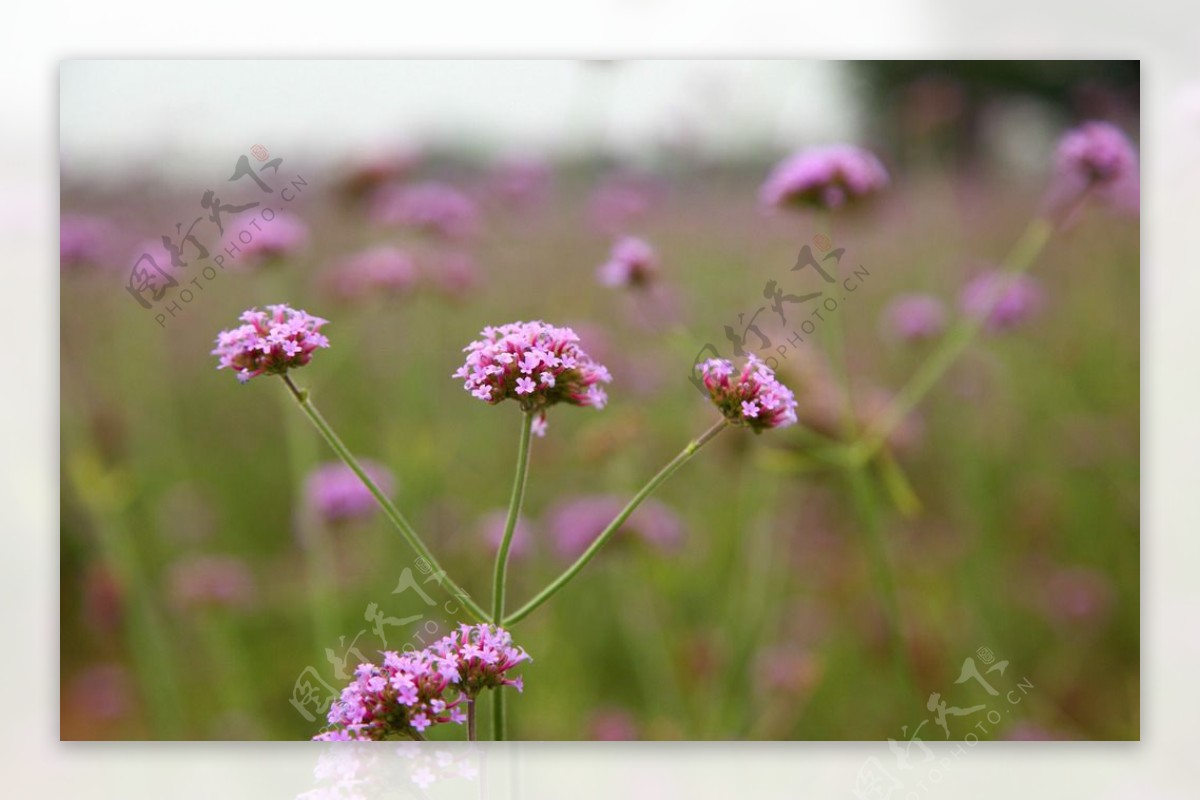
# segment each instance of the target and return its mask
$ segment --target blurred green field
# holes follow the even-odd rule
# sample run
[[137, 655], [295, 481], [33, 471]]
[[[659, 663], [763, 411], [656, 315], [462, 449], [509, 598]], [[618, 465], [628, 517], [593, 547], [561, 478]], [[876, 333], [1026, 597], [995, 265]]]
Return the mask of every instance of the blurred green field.
[[[372, 602], [393, 618], [426, 615], [405, 630], [458, 622], [410, 592], [392, 593], [414, 556], [383, 518], [323, 534], [323, 545], [301, 548], [302, 478], [313, 465], [334, 458], [273, 378], [240, 385], [209, 356], [214, 335], [250, 306], [283, 301], [327, 318], [332, 347], [294, 375], [351, 448], [396, 473], [396, 501], [457, 581], [480, 600], [491, 596], [492, 551], [479, 533], [479, 519], [507, 504], [520, 415], [512, 403], [488, 408], [449, 377], [482, 326], [531, 318], [576, 327], [614, 374], [606, 410], [554, 408], [547, 437], [534, 441], [526, 513], [535, 527], [534, 547], [510, 565], [510, 607], [522, 603], [563, 569], [542, 516], [558, 500], [580, 494], [630, 494], [717, 416], [687, 380], [692, 359], [708, 341], [729, 355], [722, 328], [760, 305], [766, 280], [788, 285], [798, 250], [819, 231], [812, 215], [764, 216], [754, 201], [766, 164], [733, 169], [693, 163], [666, 176], [660, 200], [629, 229], [655, 245], [678, 319], [631, 314], [628, 299], [593, 280], [613, 241], [585, 222], [596, 171], [562, 170], [548, 202], [530, 209], [485, 205], [483, 232], [467, 247], [479, 266], [480, 288], [456, 300], [428, 291], [355, 305], [330, 297], [319, 275], [350, 250], [405, 237], [364, 221], [361, 208], [338, 199], [334, 169], [313, 167], [296, 210], [312, 229], [307, 253], [261, 271], [225, 271], [163, 328], [127, 295], [123, 269], [64, 270], [61, 282], [62, 555], [61, 734], [64, 739], [307, 739], [320, 730], [289, 702], [306, 666], [340, 689], [324, 650], [356, 646], [371, 659], [382, 645], [363, 613]], [[1047, 290], [1043, 313], [1017, 331], [979, 339], [917, 411], [911, 440], [895, 453], [920, 508], [904, 515], [877, 481], [879, 521], [903, 622], [903, 666], [893, 659], [879, 573], [843, 471], [810, 455], [800, 426], [754, 436], [743, 429], [724, 433], [656, 494], [687, 526], [683, 547], [665, 552], [630, 536], [614, 542], [559, 596], [513, 629], [534, 660], [524, 667], [525, 693], [509, 700], [510, 730], [515, 739], [907, 739], [920, 724], [923, 739], [944, 739], [926, 704], [931, 692], [961, 708], [990, 703], [1004, 719], [975, 730], [988, 712], [949, 719], [950, 738], [1137, 739], [1139, 730], [1139, 240], [1137, 222], [1092, 209], [1053, 240], [1032, 271]], [[849, 366], [856, 397], [898, 389], [931, 346], [901, 344], [880, 333], [879, 312], [897, 292], [929, 291], [950, 304], [979, 262], [1001, 261], [1037, 206], [1043, 183], [1000, 174], [905, 173], [876, 205], [835, 220], [833, 238], [868, 275], [843, 308]], [[118, 219], [135, 243], [167, 230], [194, 205], [194, 187], [88, 186], [65, 184], [62, 209]], [[247, 605], [198, 609], [173, 601], [172, 565], [208, 554], [233, 555], [248, 564], [256, 590]], [[1002, 695], [956, 679], [981, 647], [1009, 666], [986, 677]], [[805, 378], [797, 352], [779, 370], [797, 391]], [[1023, 678], [1030, 686], [1015, 705], [1004, 698]], [[442, 726], [431, 737], [462, 739], [459, 727]]]

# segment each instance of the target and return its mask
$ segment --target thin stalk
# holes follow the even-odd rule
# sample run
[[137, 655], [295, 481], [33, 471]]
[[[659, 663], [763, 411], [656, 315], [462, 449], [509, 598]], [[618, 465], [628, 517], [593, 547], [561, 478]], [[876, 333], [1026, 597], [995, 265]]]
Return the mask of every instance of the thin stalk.
[[467, 728], [469, 741], [477, 741], [476, 714], [476, 703], [474, 697], [467, 697]]
[[[330, 572], [334, 570], [333, 555], [330, 550], [328, 533], [323, 525], [316, 522], [306, 507], [303, 495], [307, 471], [316, 463], [318, 445], [300, 419], [288, 415], [284, 421], [285, 436], [294, 497], [292, 508], [301, 542], [307, 584], [308, 609], [318, 654], [337, 638], [335, 633], [338, 608]], [[278, 397], [282, 408], [287, 402], [286, 398]]]
[[478, 621], [489, 620], [487, 613], [472, 600], [469, 595], [446, 574], [434, 556], [393, 503], [379, 488], [340, 439], [309, 399], [307, 391], [299, 389], [285, 373], [282, 378], [301, 409], [335, 452], [363, 483], [379, 504], [385, 515], [419, 556], [425, 559], [435, 574], [444, 576], [443, 582], [452, 593]]
[[[864, 434], [855, 447], [855, 457], [861, 461], [868, 461], [883, 444], [894, 429], [926, 395], [976, 337], [989, 315], [985, 313], [974, 316], [962, 316], [899, 392], [877, 423]], [[1031, 221], [1005, 261], [1004, 277], [1010, 282], [1022, 275], [1030, 268], [1049, 240], [1055, 229], [1054, 221], [1045, 217], [1038, 217]], [[995, 293], [997, 301], [1010, 284], [1006, 283], [1003, 289]]]
[[[511, 542], [523, 502], [527, 480], [532, 427], [534, 411], [525, 411], [523, 415], [514, 479], [504, 533], [497, 554], [494, 575], [492, 621], [503, 621], [506, 586], [506, 571]], [[500, 742], [506, 738], [506, 709], [503, 695], [497, 691], [493, 705], [493, 739]]]
[[868, 551], [876, 584], [882, 599], [890, 636], [890, 648], [894, 670], [899, 680], [906, 699], [916, 699], [916, 683], [910, 667], [906, 646], [903, 623], [894, 576], [880, 524], [877, 504], [873, 496], [869, 474], [865, 465], [853, 465], [846, 470], [852, 501], [866, 531], [868, 542]]
[[532, 425], [535, 412], [526, 410], [523, 415], [514, 479], [504, 532], [497, 554], [494, 573], [492, 620], [499, 621], [503, 619], [506, 588], [506, 570], [511, 543], [522, 505], [527, 481]]
[[[846, 349], [845, 333], [844, 304], [838, 299], [836, 309], [828, 314], [832, 318], [826, 332], [825, 339], [831, 366], [843, 392], [842, 422], [847, 440], [851, 442], [856, 435], [856, 421]], [[827, 236], [833, 249], [833, 232], [832, 213], [823, 210], [817, 214], [817, 231]], [[839, 258], [834, 267], [837, 278], [837, 286], [841, 287], [842, 271]]]
[[520, 621], [552, 597], [576, 576], [625, 522], [638, 506], [692, 457], [704, 445], [726, 428], [728, 422], [723, 418], [696, 439], [692, 441], [637, 492], [625, 507], [572, 565], [527, 603], [502, 622], [506, 627]]

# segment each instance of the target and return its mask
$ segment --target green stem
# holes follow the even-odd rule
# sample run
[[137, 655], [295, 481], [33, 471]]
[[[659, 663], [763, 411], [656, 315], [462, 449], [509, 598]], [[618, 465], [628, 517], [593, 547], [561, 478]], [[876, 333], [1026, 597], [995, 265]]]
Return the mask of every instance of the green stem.
[[[855, 457], [864, 462], [870, 459], [894, 429], [925, 396], [971, 343], [982, 328], [989, 314], [983, 313], [973, 316], [962, 316], [897, 394], [885, 412], [855, 446]], [[1031, 221], [1006, 260], [1003, 275], [1009, 283], [1027, 271], [1044, 248], [1055, 229], [1054, 222], [1047, 217], [1038, 217]], [[994, 301], [998, 301], [1008, 288], [1007, 284], [995, 293]]]
[[[507, 562], [514, 530], [521, 511], [527, 481], [532, 427], [535, 411], [525, 411], [523, 417], [514, 479], [504, 532], [497, 554], [494, 573], [492, 620], [498, 623], [503, 620], [505, 599]], [[497, 689], [493, 704], [493, 739], [500, 742], [506, 738], [505, 702], [503, 696]]]
[[379, 488], [340, 439], [309, 399], [307, 391], [299, 389], [285, 373], [282, 378], [300, 407], [337, 455], [358, 477], [378, 502], [384, 513], [418, 555], [425, 559], [435, 574], [444, 576], [443, 582], [457, 599], [480, 621], [488, 621], [488, 615], [444, 571], [434, 556], [393, 503]]
[[516, 468], [504, 532], [497, 554], [494, 573], [492, 621], [499, 621], [503, 619], [506, 588], [506, 576], [507, 564], [511, 543], [522, 505], [527, 481], [532, 424], [535, 412], [526, 411], [523, 416], [517, 458]]
[[[831, 366], [843, 392], [842, 421], [846, 441], [852, 441], [856, 435], [856, 421], [846, 349], [844, 311], [844, 303], [838, 302], [837, 308], [831, 312], [827, 312], [832, 318], [826, 332], [826, 343]], [[833, 249], [833, 225], [831, 212], [818, 212], [816, 228], [827, 236]], [[834, 268], [837, 278], [837, 286], [841, 286], [842, 272], [839, 259]]]
[[893, 661], [893, 667], [903, 689], [905, 699], [916, 698], [916, 685], [908, 659], [903, 622], [895, 581], [878, 515], [878, 509], [870, 483], [870, 477], [865, 465], [852, 465], [846, 471], [853, 504], [863, 524], [868, 540], [868, 550], [875, 582], [881, 596], [890, 634], [890, 649]]
[[476, 714], [476, 705], [474, 696], [466, 698], [467, 708], [467, 723], [468, 741], [477, 741]]
[[728, 426], [724, 417], [698, 438], [692, 441], [637, 492], [625, 507], [572, 565], [527, 603], [502, 622], [506, 627], [520, 621], [548, 600], [573, 579], [625, 522], [638, 506], [690, 459], [699, 449]]

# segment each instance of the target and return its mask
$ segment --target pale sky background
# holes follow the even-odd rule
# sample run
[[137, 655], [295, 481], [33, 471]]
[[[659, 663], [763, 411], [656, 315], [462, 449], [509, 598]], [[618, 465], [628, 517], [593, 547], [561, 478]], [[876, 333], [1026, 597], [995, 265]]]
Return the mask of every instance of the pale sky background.
[[274, 153], [339, 157], [390, 144], [418, 147], [428, 143], [457, 146], [475, 154], [570, 154], [599, 144], [633, 160], [646, 159], [667, 143], [683, 140], [706, 154], [725, 155], [755, 150], [786, 151], [805, 144], [854, 138], [859, 114], [843, 68], [834, 61], [656, 61], [592, 63], [573, 61], [66, 61], [60, 68], [60, 148], [65, 171], [96, 173], [149, 164], [173, 178], [225, 168], [230, 156], [260, 142]]

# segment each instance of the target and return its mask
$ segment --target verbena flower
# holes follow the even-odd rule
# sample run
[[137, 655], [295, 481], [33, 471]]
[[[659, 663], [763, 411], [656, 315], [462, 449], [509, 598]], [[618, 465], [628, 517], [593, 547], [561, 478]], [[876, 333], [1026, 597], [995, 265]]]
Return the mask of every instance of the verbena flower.
[[467, 625], [463, 623], [457, 631], [431, 645], [429, 651], [438, 661], [444, 671], [448, 671], [450, 663], [455, 666], [454, 684], [467, 697], [475, 698], [482, 690], [512, 686], [523, 692], [523, 677], [509, 677], [508, 672], [518, 665], [531, 659], [524, 649], [513, 645], [511, 634], [504, 629], [490, 624]]
[[412, 290], [418, 282], [418, 273], [416, 264], [410, 256], [400, 249], [388, 246], [379, 246], [362, 251], [351, 256], [336, 266], [329, 276], [330, 285], [338, 295], [348, 299], [358, 299], [379, 294], [401, 294]]
[[960, 307], [963, 313], [970, 317], [983, 320], [985, 329], [992, 333], [996, 333], [1012, 329], [1025, 322], [1041, 310], [1044, 300], [1044, 294], [1038, 281], [1027, 274], [1014, 276], [997, 270], [990, 270], [981, 273], [966, 285], [960, 295]]
[[811, 207], [835, 209], [877, 193], [888, 185], [888, 174], [879, 160], [871, 153], [861, 148], [848, 145], [835, 145], [804, 150], [786, 159], [774, 168], [760, 190], [760, 198], [764, 205], [779, 207]]
[[639, 238], [627, 236], [617, 241], [612, 250], [609, 259], [597, 270], [597, 279], [603, 285], [609, 287], [635, 287], [644, 286], [652, 282], [657, 274], [659, 265], [657, 255], [649, 244]]
[[1140, 181], [1137, 154], [1131, 142], [1119, 128], [1107, 122], [1092, 121], [1068, 131], [1059, 142], [1055, 158], [1054, 196], [1060, 203], [1072, 200], [1088, 190], [1096, 192], [1101, 198], [1118, 204], [1137, 207]]
[[474, 233], [478, 225], [478, 211], [475, 203], [463, 193], [449, 185], [436, 182], [429, 182], [397, 187], [385, 187], [376, 194], [372, 204], [372, 215], [379, 222], [427, 232], [448, 238], [462, 238]]
[[[377, 501], [360, 479], [347, 465], [339, 461], [322, 464], [310, 472], [305, 481], [305, 493], [310, 507], [327, 525], [371, 517], [378, 510]], [[386, 467], [367, 459], [360, 459], [360, 465], [385, 495], [391, 495], [395, 483], [393, 475]]]
[[915, 342], [935, 338], [944, 331], [946, 323], [946, 312], [944, 304], [937, 298], [931, 295], [914, 293], [897, 296], [889, 303], [884, 312], [884, 324], [887, 333], [903, 341]]
[[219, 357], [218, 369], [230, 368], [235, 370], [238, 380], [242, 382], [263, 374], [285, 374], [289, 368], [304, 366], [309, 363], [315, 350], [329, 347], [329, 340], [318, 331], [328, 321], [282, 304], [273, 304], [264, 311], [253, 308], [240, 315], [243, 325], [219, 333], [212, 354]]
[[513, 646], [511, 635], [503, 629], [489, 624], [463, 626], [422, 650], [402, 653], [384, 652], [382, 664], [361, 663], [355, 671], [354, 678], [329, 709], [328, 722], [333, 728], [315, 736], [313, 740], [377, 740], [420, 734], [435, 724], [466, 722], [466, 715], [462, 708], [463, 698], [474, 698], [483, 690], [512, 686], [523, 690], [522, 678], [508, 676], [509, 670], [530, 659], [523, 649]]
[[439, 723], [462, 723], [466, 718], [458, 708], [459, 698], [447, 698], [447, 692], [453, 690], [459, 667], [456, 661], [435, 656], [430, 649], [402, 653], [384, 652], [382, 664], [362, 663], [356, 668], [353, 679], [330, 708], [327, 720], [335, 729], [317, 735], [313, 740], [378, 740], [418, 734]]
[[465, 379], [464, 388], [477, 398], [494, 405], [508, 399], [516, 400], [524, 410], [541, 412], [535, 429], [539, 434], [545, 431], [545, 410], [560, 402], [603, 409], [608, 397], [599, 384], [610, 382], [612, 377], [604, 366], [593, 361], [579, 345], [579, 337], [572, 329], [555, 327], [540, 320], [484, 328], [480, 338], [463, 349], [468, 354], [465, 363], [451, 377]]
[[737, 371], [729, 360], [711, 359], [697, 365], [703, 382], [713, 402], [730, 423], [749, 427], [757, 433], [767, 429], [787, 426], [797, 422], [796, 403], [792, 391], [778, 381], [772, 369], [752, 353], [741, 370]]

